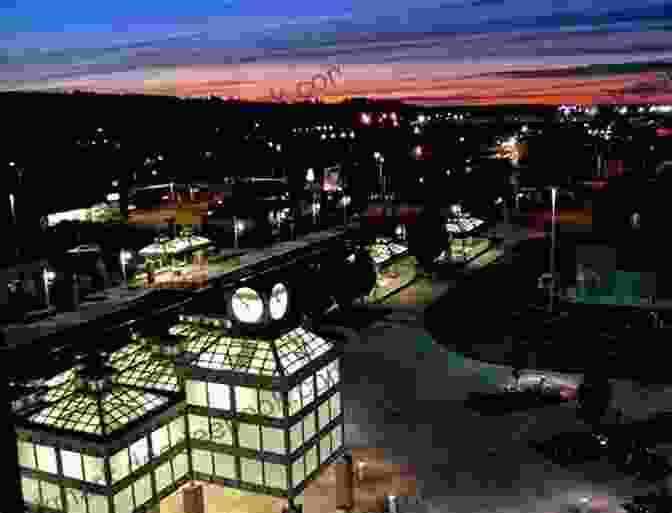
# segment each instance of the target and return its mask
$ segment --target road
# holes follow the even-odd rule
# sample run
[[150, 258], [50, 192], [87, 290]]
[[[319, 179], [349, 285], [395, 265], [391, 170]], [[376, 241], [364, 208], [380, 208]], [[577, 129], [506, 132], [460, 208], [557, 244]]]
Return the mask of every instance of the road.
[[[617, 506], [622, 499], [647, 488], [613, 470], [609, 464], [597, 462], [566, 470], [550, 462], [527, 445], [530, 440], [543, 440], [559, 432], [587, 430], [586, 426], [576, 420], [573, 403], [485, 418], [464, 405], [470, 392], [492, 392], [510, 380], [511, 367], [483, 363], [467, 358], [436, 343], [422, 325], [426, 299], [414, 306], [398, 299], [395, 304], [370, 306], [366, 315], [361, 310], [349, 325], [359, 331], [361, 339], [345, 347], [343, 378], [343, 399], [346, 415], [346, 443], [355, 447], [373, 447], [383, 449], [393, 463], [412, 464], [416, 468], [421, 492], [429, 512], [456, 513], [546, 513], [567, 511], [569, 505], [578, 504], [581, 497], [606, 498], [610, 508], [603, 511], [620, 511]], [[446, 323], [453, 323], [455, 336], [479, 338], [481, 327], [467, 328], [447, 312]], [[436, 283], [434, 290], [441, 288], [449, 294], [455, 292], [451, 283]], [[413, 295], [407, 288], [402, 294]]]

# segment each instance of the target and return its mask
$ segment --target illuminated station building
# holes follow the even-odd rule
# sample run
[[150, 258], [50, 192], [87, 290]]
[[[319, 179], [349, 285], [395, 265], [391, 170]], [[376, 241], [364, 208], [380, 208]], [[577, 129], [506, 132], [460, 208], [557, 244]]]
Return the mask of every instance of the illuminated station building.
[[29, 510], [75, 513], [127, 513], [154, 511], [205, 511], [202, 487], [198, 483], [214, 483], [236, 500], [250, 500], [255, 512], [282, 510], [302, 503], [304, 489], [324, 468], [342, 455], [344, 430], [340, 384], [340, 352], [336, 338], [319, 335], [303, 325], [289, 307], [291, 296], [285, 284], [277, 283], [271, 287], [248, 285], [226, 293], [226, 314], [201, 315], [185, 310], [141, 323], [128, 332], [128, 343], [116, 351], [88, 355], [72, 368], [34, 387], [14, 391], [13, 413], [15, 418], [23, 496]]

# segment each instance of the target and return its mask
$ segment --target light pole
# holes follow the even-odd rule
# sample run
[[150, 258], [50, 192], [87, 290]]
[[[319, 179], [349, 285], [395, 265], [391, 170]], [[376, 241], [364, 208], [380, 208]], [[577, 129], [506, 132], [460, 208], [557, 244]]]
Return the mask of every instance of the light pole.
[[343, 208], [343, 212], [344, 226], [347, 226], [347, 208], [351, 201], [351, 197], [346, 195], [344, 194], [341, 201]]
[[120, 260], [122, 271], [123, 280], [127, 288], [128, 284], [127, 276], [126, 267], [132, 256], [130, 252], [122, 249], [120, 252]]
[[385, 199], [385, 178], [383, 174], [383, 168], [384, 158], [380, 152], [376, 152], [372, 155], [378, 164], [379, 170], [379, 183], [381, 195], [381, 199]]
[[552, 210], [551, 229], [551, 244], [550, 265], [551, 271], [550, 292], [549, 311], [553, 313], [555, 284], [556, 275], [555, 277], [555, 259], [556, 237], [556, 207], [557, 187], [551, 187]]
[[234, 225], [234, 248], [238, 250], [239, 244], [238, 240], [239, 238], [239, 233], [244, 229], [244, 225], [243, 221], [238, 220], [237, 217], [233, 217]]
[[47, 268], [43, 268], [43, 279], [45, 291], [45, 298], [47, 310], [51, 307], [50, 300], [50, 285], [52, 281], [53, 281], [55, 277], [55, 273], [53, 271], [49, 271]]

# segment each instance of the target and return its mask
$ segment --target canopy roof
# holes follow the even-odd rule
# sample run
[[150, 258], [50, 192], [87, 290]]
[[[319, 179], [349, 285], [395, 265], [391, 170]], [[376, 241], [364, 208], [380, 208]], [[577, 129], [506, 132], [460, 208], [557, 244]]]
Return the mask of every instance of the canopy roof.
[[163, 244], [159, 243], [154, 243], [140, 250], [139, 253], [142, 256], [159, 256], [163, 254], [173, 255], [181, 253], [187, 250], [207, 246], [212, 243], [209, 239], [199, 236], [193, 236], [189, 237], [180, 237], [167, 241]]
[[107, 435], [125, 426], [148, 413], [161, 407], [169, 402], [169, 398], [155, 394], [114, 385], [111, 390], [102, 396], [100, 400], [94, 395], [77, 388], [27, 418], [30, 422], [54, 428], [75, 431], [83, 433], [99, 435]]
[[481, 226], [485, 222], [482, 220], [465, 214], [465, 215], [449, 218], [446, 224], [446, 228], [450, 234], [465, 234], [472, 231]]
[[193, 366], [215, 370], [233, 371], [246, 374], [277, 377], [291, 375], [334, 347], [332, 343], [302, 327], [295, 328], [277, 338], [269, 340], [230, 336], [224, 329], [204, 324], [198, 324], [183, 321], [169, 329], [171, 334], [185, 337], [185, 352], [192, 355], [189, 362]]
[[408, 251], [408, 247], [386, 238], [377, 238], [376, 241], [367, 248], [371, 256], [376, 264], [381, 264], [395, 256], [402, 254]]

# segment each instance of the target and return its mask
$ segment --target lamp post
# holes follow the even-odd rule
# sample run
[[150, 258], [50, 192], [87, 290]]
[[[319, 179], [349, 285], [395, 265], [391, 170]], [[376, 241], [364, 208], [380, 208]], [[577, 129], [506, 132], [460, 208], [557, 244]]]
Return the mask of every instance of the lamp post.
[[127, 276], [126, 267], [132, 256], [130, 252], [122, 249], [120, 252], [120, 260], [122, 271], [123, 280], [127, 288], [128, 284]]
[[379, 170], [379, 183], [381, 195], [382, 198], [385, 198], [385, 178], [383, 174], [383, 168], [384, 158], [380, 152], [376, 152], [372, 155], [378, 164]]
[[244, 229], [244, 225], [243, 221], [238, 220], [237, 217], [233, 217], [234, 225], [234, 248], [238, 250], [239, 244], [239, 240], [238, 242], [240, 232]]
[[50, 285], [52, 281], [53, 281], [55, 277], [55, 273], [52, 271], [50, 271], [46, 268], [44, 268], [43, 273], [43, 280], [45, 291], [45, 298], [47, 310], [51, 307], [50, 300]]
[[552, 212], [551, 227], [551, 246], [550, 263], [551, 273], [550, 290], [549, 311], [553, 313], [555, 285], [555, 259], [556, 237], [556, 207], [557, 187], [551, 187]]

